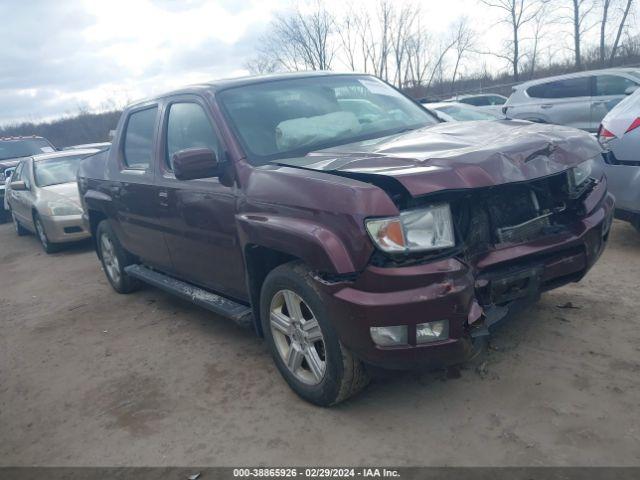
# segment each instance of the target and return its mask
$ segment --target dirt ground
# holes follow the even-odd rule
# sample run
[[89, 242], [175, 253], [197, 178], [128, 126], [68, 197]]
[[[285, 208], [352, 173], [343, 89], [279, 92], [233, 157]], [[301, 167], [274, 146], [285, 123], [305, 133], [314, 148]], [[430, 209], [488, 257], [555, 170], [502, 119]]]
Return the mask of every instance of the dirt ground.
[[[462, 370], [459, 379], [439, 373], [402, 373], [379, 378], [358, 397], [333, 409], [319, 409], [298, 399], [279, 376], [263, 344], [253, 333], [150, 287], [129, 296], [117, 295], [109, 286], [89, 245], [75, 246], [55, 255], [44, 255], [34, 237], [17, 238], [10, 224], [0, 225], [0, 465], [166, 465], [486, 465], [640, 465], [640, 235], [626, 224], [616, 221], [608, 250], [583, 282], [545, 294], [539, 304], [501, 327], [493, 338], [485, 368]], [[577, 309], [557, 308], [570, 301]]]

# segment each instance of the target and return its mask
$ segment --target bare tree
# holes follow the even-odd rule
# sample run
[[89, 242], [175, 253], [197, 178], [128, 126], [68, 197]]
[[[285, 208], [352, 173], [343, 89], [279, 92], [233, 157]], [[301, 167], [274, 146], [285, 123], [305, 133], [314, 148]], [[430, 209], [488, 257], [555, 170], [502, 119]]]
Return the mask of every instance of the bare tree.
[[628, 16], [631, 8], [635, 0], [626, 0], [626, 4], [622, 12], [622, 16], [620, 22], [618, 26], [616, 37], [614, 42], [612, 46], [609, 61], [610, 66], [612, 66], [614, 61], [622, 34], [625, 28]]
[[359, 23], [352, 6], [351, 6], [344, 20], [337, 29], [341, 49], [345, 57], [345, 61], [348, 68], [353, 71], [357, 71], [358, 39], [358, 33]]
[[595, 25], [594, 23], [589, 23], [588, 21], [595, 7], [595, 0], [570, 0], [570, 13], [567, 17], [567, 20], [572, 24], [572, 32], [574, 47], [574, 62], [576, 67], [579, 68], [582, 66], [582, 56], [581, 51], [583, 35]]
[[302, 12], [298, 7], [291, 13], [276, 16], [272, 23], [269, 31], [262, 39], [259, 49], [259, 61], [253, 63], [252, 68], [267, 66], [269, 69], [273, 66], [280, 66], [287, 70], [299, 70], [303, 69], [316, 70], [330, 70], [335, 53], [335, 49], [330, 37], [334, 30], [335, 22], [333, 15], [318, 2], [313, 11], [307, 14]]
[[539, 55], [540, 45], [545, 35], [545, 29], [549, 22], [548, 9], [548, 5], [545, 1], [541, 7], [536, 16], [533, 23], [533, 34], [531, 50], [529, 57], [529, 75], [532, 79], [537, 65]]
[[606, 27], [609, 20], [609, 11], [611, 6], [612, 0], [602, 0], [602, 13], [600, 23], [600, 33], [599, 50], [599, 54], [600, 62], [604, 64], [606, 57]]
[[398, 87], [402, 87], [406, 82], [406, 77], [408, 74], [408, 53], [409, 42], [412, 36], [415, 22], [420, 12], [419, 8], [412, 4], [405, 4], [397, 14], [392, 17], [393, 21], [392, 25], [391, 34], [394, 60], [394, 82]]
[[458, 72], [464, 56], [473, 48], [475, 41], [475, 32], [471, 28], [467, 17], [462, 17], [453, 27], [453, 43], [456, 56], [451, 83], [451, 91], [453, 92]]
[[509, 25], [511, 30], [511, 39], [507, 44], [507, 53], [504, 54], [492, 52], [492, 54], [500, 58], [507, 60], [511, 66], [513, 74], [513, 81], [519, 81], [520, 74], [519, 66], [523, 56], [521, 41], [522, 41], [522, 29], [539, 15], [545, 0], [479, 0], [485, 5], [500, 10], [503, 16], [500, 22]]
[[253, 75], [271, 73], [278, 71], [278, 63], [273, 57], [258, 53], [249, 59], [244, 63], [245, 68]]

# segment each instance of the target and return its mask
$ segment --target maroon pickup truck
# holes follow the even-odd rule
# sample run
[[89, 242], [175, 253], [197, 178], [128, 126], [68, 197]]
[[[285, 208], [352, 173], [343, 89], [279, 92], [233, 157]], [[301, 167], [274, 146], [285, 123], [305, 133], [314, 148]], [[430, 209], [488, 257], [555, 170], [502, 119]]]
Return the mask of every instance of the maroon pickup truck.
[[581, 279], [601, 254], [608, 238], [614, 203], [603, 176], [591, 166], [601, 149], [589, 134], [570, 128], [509, 120], [442, 124], [422, 107], [382, 81], [370, 76], [304, 73], [226, 80], [195, 86], [132, 105], [123, 114], [111, 149], [84, 160], [78, 178], [86, 218], [109, 283], [120, 293], [131, 292], [144, 281], [239, 322], [252, 325], [267, 342], [279, 370], [293, 390], [312, 403], [329, 406], [349, 397], [367, 384], [367, 365], [398, 369], [440, 366], [462, 362], [480, 350], [492, 327], [512, 309], [537, 299], [541, 292]]

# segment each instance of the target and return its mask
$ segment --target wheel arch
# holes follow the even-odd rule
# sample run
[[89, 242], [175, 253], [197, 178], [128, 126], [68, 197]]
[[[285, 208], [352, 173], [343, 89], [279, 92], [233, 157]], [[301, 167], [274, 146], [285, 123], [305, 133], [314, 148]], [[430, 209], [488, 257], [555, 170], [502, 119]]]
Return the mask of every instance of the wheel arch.
[[264, 337], [260, 315], [260, 300], [262, 287], [268, 274], [277, 267], [284, 264], [301, 259], [290, 254], [271, 248], [251, 243], [245, 245], [244, 252], [245, 263], [246, 269], [247, 287], [253, 313], [253, 323], [256, 334], [260, 337]]

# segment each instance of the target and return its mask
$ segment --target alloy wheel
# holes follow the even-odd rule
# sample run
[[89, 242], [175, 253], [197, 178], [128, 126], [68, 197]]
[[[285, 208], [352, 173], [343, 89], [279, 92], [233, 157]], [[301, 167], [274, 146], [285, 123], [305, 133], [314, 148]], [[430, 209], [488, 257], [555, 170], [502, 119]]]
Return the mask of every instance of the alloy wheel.
[[113, 283], [117, 284], [120, 280], [120, 267], [113, 243], [107, 234], [103, 234], [100, 239], [100, 248], [102, 257], [107, 274]]
[[270, 307], [270, 327], [276, 348], [282, 360], [289, 370], [297, 379], [306, 384], [313, 385], [319, 384], [324, 377], [326, 370], [326, 352], [324, 338], [318, 321], [305, 301], [297, 294], [290, 290], [280, 290], [273, 296]]

